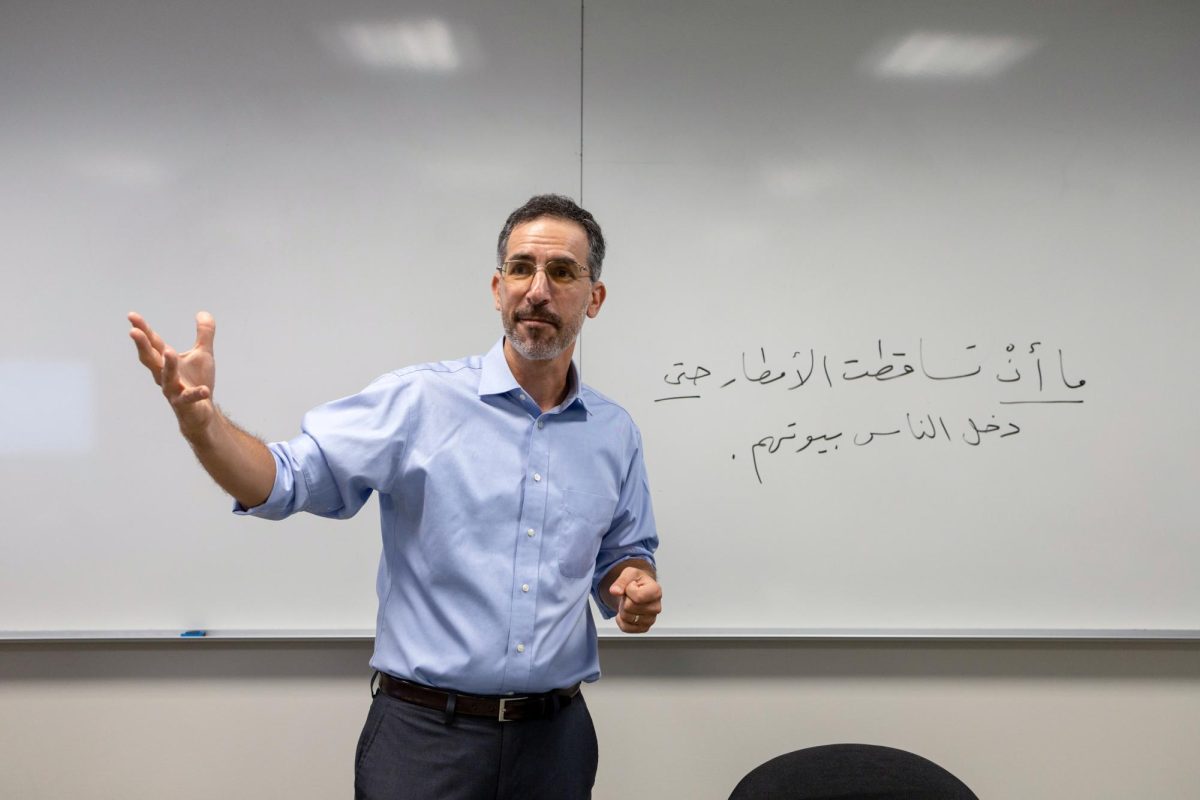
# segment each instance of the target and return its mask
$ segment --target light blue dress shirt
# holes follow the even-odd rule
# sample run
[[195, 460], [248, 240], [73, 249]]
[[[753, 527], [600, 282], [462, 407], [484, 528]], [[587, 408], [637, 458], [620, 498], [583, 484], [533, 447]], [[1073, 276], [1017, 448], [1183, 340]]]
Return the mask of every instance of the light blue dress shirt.
[[[658, 542], [643, 461], [640, 433], [625, 409], [581, 383], [572, 364], [566, 401], [545, 413], [525, 394], [507, 366], [502, 339], [485, 356], [414, 366], [381, 376], [360, 393], [313, 409], [305, 415], [299, 437], [268, 445], [276, 461], [276, 478], [270, 497], [260, 506], [235, 511], [276, 520], [301, 511], [342, 519], [356, 514], [374, 490], [380, 494], [382, 549], [377, 581], [379, 604], [373, 668], [428, 685], [478, 694], [536, 693], [600, 677], [595, 627], [587, 599], [613, 565], [630, 558], [652, 560]], [[613, 613], [598, 601], [606, 618]]]

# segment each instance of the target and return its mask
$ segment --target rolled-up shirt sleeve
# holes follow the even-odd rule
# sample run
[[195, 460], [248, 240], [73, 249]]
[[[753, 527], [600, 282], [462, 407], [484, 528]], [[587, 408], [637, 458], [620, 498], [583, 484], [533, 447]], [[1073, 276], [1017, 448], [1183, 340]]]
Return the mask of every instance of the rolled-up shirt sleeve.
[[612, 618], [616, 613], [600, 595], [600, 584], [612, 568], [623, 561], [634, 559], [645, 560], [657, 569], [654, 553], [658, 546], [658, 539], [647, 476], [642, 455], [642, 444], [640, 434], [635, 428], [632, 432], [634, 441], [629, 467], [622, 485], [612, 524], [602, 539], [592, 583], [592, 595], [603, 618]]
[[275, 460], [276, 473], [272, 491], [265, 502], [248, 509], [235, 501], [234, 513], [278, 520], [302, 511], [326, 517], [345, 519], [357, 513], [375, 491], [389, 484], [404, 444], [403, 425], [407, 414], [401, 399], [400, 385], [393, 374], [378, 379], [360, 393], [314, 408], [304, 416], [300, 435], [288, 441], [270, 443], [268, 448]]

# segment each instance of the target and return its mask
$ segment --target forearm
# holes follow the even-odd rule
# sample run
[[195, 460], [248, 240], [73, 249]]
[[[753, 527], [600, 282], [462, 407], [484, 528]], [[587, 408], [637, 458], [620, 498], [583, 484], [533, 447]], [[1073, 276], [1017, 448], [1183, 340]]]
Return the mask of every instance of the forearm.
[[207, 426], [198, 431], [182, 431], [201, 464], [213, 480], [247, 509], [261, 504], [268, 498], [274, 485], [276, 468], [274, 457], [263, 441], [243, 430], [218, 411]]

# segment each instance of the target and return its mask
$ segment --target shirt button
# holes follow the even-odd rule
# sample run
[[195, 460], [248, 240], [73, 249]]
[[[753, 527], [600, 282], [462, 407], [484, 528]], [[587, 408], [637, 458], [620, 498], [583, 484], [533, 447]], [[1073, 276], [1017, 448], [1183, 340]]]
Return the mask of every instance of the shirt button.
[[527, 399], [525, 394], [524, 393], [520, 393], [522, 394], [519, 394], [519, 399], [523, 401]]
[[537, 425], [538, 428], [540, 429], [544, 428], [544, 421], [542, 420], [538, 420]]
[[535, 482], [540, 482], [542, 478], [540, 474], [538, 473], [534, 473], [533, 477]]
[[516, 646], [516, 651], [519, 653], [523, 653], [525, 650], [525, 645], [522, 643], [518, 643]]
[[522, 592], [526, 592], [526, 593], [530, 590], [529, 584], [523, 584], [521, 588]]
[[529, 528], [526, 533], [528, 537], [534, 537], [535, 535], [535, 531], [533, 528]]

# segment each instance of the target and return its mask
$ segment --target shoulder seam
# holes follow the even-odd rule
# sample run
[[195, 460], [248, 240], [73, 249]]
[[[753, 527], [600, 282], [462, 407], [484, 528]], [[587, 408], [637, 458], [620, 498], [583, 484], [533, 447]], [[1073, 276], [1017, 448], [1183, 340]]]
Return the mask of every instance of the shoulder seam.
[[405, 367], [390, 371], [384, 375], [399, 378], [418, 372], [426, 372], [448, 374], [453, 374], [466, 369], [480, 370], [483, 365], [473, 365], [464, 361], [459, 362], [433, 362]]

